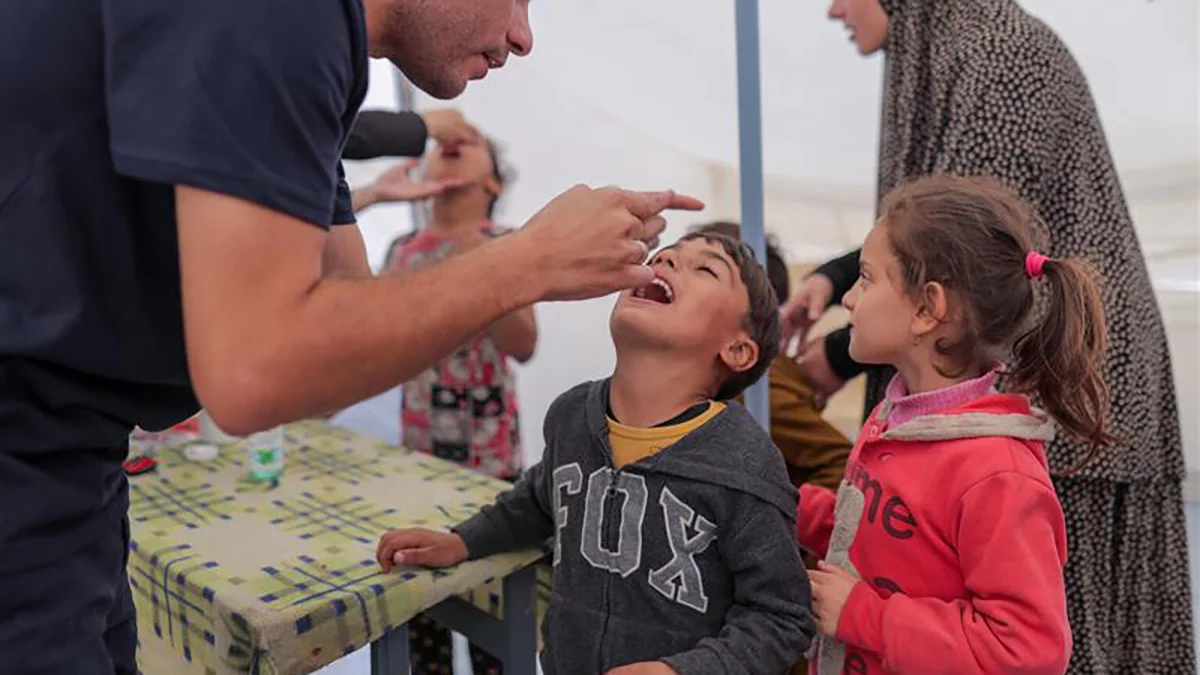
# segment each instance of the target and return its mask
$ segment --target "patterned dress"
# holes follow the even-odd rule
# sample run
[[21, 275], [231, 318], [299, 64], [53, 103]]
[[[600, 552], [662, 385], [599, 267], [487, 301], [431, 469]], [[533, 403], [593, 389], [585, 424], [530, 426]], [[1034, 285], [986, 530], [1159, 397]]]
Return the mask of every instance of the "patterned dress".
[[[514, 376], [507, 356], [486, 333], [474, 338], [454, 353], [403, 385], [401, 420], [404, 446], [455, 462], [500, 479], [515, 480], [521, 473], [523, 462], [520, 440]], [[450, 631], [425, 615], [419, 615], [410, 622], [410, 655], [412, 675], [451, 675], [453, 671], [451, 652], [452, 639]], [[388, 272], [410, 272], [445, 259], [453, 253], [453, 242], [428, 231], [420, 231], [402, 237], [394, 243]], [[503, 675], [503, 665], [496, 657], [471, 644], [470, 657], [476, 675]], [[485, 236], [496, 237], [510, 231], [485, 221], [480, 227]]]
[[[1092, 260], [1104, 276], [1110, 345], [1105, 372], [1113, 397], [1113, 425], [1125, 442], [1076, 475], [1060, 475], [1086, 452], [1086, 446], [1061, 436], [1047, 447], [1067, 521], [1068, 561], [1065, 572], [1074, 647], [1069, 673], [1129, 673], [1175, 675], [1196, 672], [1182, 490], [1185, 469], [1172, 371], [1163, 322], [1138, 240], [1086, 79], [1069, 51], [1053, 31], [1010, 0], [880, 0], [889, 18], [878, 191], [880, 197], [907, 180], [935, 173], [990, 176], [1009, 184], [1036, 208], [1048, 227], [1048, 255]], [[877, 368], [868, 375], [867, 411], [880, 401], [891, 374]]]
[[[497, 478], [512, 479], [519, 475], [523, 464], [519, 434], [514, 374], [509, 364], [509, 358], [487, 334], [481, 334], [440, 362], [403, 385], [401, 420], [405, 447], [459, 463]], [[412, 271], [444, 259], [452, 253], [453, 242], [427, 231], [403, 236], [394, 248], [388, 271]], [[489, 237], [501, 236], [507, 230], [486, 222], [481, 229]]]

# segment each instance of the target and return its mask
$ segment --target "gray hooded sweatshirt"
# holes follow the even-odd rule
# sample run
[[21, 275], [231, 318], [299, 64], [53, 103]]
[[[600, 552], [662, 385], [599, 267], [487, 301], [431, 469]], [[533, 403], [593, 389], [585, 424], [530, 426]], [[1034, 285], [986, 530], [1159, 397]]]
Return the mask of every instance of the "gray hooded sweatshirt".
[[540, 659], [546, 675], [585, 675], [640, 661], [663, 661], [682, 675], [780, 675], [805, 652], [814, 634], [809, 584], [793, 532], [798, 495], [789, 482], [783, 459], [767, 434], [741, 406], [733, 403], [711, 420], [656, 455], [615, 469], [607, 439], [607, 380], [577, 386], [556, 399], [545, 419], [546, 454], [510, 491], [457, 528], [473, 559], [538, 545], [555, 536], [552, 597], [544, 624], [545, 648]]

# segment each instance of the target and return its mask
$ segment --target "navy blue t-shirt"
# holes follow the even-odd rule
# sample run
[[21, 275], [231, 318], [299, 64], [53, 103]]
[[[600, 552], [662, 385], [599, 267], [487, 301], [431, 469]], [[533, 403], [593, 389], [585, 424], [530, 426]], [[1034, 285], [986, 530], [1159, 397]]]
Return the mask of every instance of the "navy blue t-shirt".
[[42, 564], [81, 548], [123, 514], [126, 500], [121, 465], [132, 426], [161, 429], [196, 412], [185, 359], [173, 185], [183, 184], [244, 198], [320, 226], [354, 222], [339, 156], [367, 87], [367, 49], [361, 0], [0, 0], [0, 570]]

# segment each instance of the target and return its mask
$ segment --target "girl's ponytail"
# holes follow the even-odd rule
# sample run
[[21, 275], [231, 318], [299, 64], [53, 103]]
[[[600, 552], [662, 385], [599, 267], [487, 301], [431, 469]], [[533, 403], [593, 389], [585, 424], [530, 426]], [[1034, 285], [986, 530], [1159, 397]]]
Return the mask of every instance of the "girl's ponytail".
[[1049, 302], [1044, 316], [1037, 325], [1017, 339], [1013, 351], [1015, 359], [1010, 381], [1014, 390], [1036, 396], [1049, 414], [1069, 433], [1091, 443], [1091, 452], [1070, 471], [1078, 470], [1091, 461], [1102, 448], [1118, 441], [1109, 428], [1110, 395], [1103, 373], [1107, 336], [1103, 302], [1097, 276], [1090, 264], [1078, 259], [1051, 259], [1031, 251], [1026, 258], [1026, 273], [1035, 284], [1041, 276], [1049, 286]]

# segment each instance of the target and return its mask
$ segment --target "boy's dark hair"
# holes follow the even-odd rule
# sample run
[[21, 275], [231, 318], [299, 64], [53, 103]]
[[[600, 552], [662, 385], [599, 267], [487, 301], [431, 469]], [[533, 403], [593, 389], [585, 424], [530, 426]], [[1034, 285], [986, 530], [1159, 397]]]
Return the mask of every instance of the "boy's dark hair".
[[[790, 276], [787, 265], [780, 251], [774, 238], [768, 234], [766, 238], [767, 275], [778, 300], [782, 304], [790, 295]], [[693, 226], [690, 231], [694, 233], [706, 233], [723, 235], [736, 240], [741, 240], [740, 224], [732, 221], [716, 221], [709, 223]]]
[[[957, 340], [941, 339], [935, 347], [950, 366], [941, 374], [955, 378], [973, 367], [985, 367], [1011, 349], [1015, 362], [1007, 378], [1013, 391], [1033, 395], [1068, 432], [1092, 444], [1092, 450], [1075, 469], [1092, 460], [1101, 447], [1117, 441], [1108, 429], [1109, 391], [1102, 373], [1107, 339], [1102, 296], [1093, 267], [1079, 259], [1048, 259], [1040, 270], [1044, 278], [1030, 278], [1026, 258], [1034, 248], [1034, 231], [1045, 229], [1030, 206], [1014, 192], [992, 180], [938, 175], [918, 180], [893, 190], [883, 201], [881, 222], [901, 271], [901, 282], [914, 301], [922, 302], [926, 283], [937, 282], [947, 290], [952, 304], [951, 316], [961, 316], [963, 331]], [[1027, 329], [1035, 301], [1035, 286], [1046, 285], [1049, 294], [1046, 314]]]
[[757, 361], [746, 371], [734, 373], [721, 384], [716, 395], [716, 400], [729, 400], [734, 399], [762, 377], [779, 352], [781, 337], [778, 299], [764, 268], [755, 258], [754, 253], [749, 246], [735, 238], [713, 232], [696, 231], [683, 236], [679, 241], [699, 240], [719, 245], [737, 266], [741, 280], [748, 292], [749, 308], [743, 322], [744, 327], [758, 347], [759, 353]]

